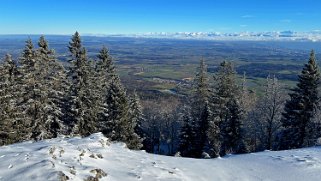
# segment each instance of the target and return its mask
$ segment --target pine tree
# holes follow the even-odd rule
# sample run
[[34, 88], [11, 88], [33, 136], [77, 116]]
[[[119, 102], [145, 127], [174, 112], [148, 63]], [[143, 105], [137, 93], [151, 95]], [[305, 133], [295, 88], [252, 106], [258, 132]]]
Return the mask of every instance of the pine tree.
[[221, 129], [222, 135], [222, 148], [223, 154], [229, 153], [244, 153], [248, 152], [248, 149], [244, 139], [243, 126], [244, 113], [239, 102], [236, 98], [231, 98], [229, 102], [227, 104], [228, 111], [225, 119], [222, 123]]
[[4, 60], [4, 64], [0, 68], [0, 125], [0, 145], [12, 143], [17, 141], [18, 136], [16, 130], [14, 130], [18, 115], [18, 113], [16, 109], [16, 105], [18, 100], [16, 94], [17, 96], [17, 87], [16, 83], [18, 74], [17, 65], [12, 59], [10, 54], [7, 54]]
[[98, 114], [99, 118], [98, 117], [99, 126], [99, 130], [102, 131], [106, 131], [106, 124], [108, 113], [108, 104], [109, 104], [106, 99], [107, 94], [109, 91], [111, 80], [116, 77], [116, 74], [114, 66], [112, 61], [112, 57], [109, 54], [109, 53], [108, 49], [104, 46], [97, 57], [98, 57], [98, 60], [96, 64], [96, 68], [97, 76], [96, 85], [98, 85], [94, 88], [97, 90], [99, 97], [100, 102], [99, 103], [99, 110]]
[[142, 124], [144, 120], [142, 111], [142, 107], [140, 104], [140, 100], [136, 91], [134, 91], [133, 96], [130, 98], [129, 103], [129, 126], [127, 131], [128, 137], [127, 144], [128, 148], [133, 149], [139, 149], [143, 146], [141, 136], [145, 136], [143, 134]]
[[179, 140], [179, 144], [178, 151], [179, 151], [181, 156], [188, 157], [192, 157], [195, 148], [193, 148], [193, 140], [194, 140], [196, 135], [193, 129], [194, 127], [191, 122], [192, 120], [190, 113], [190, 109], [185, 105], [181, 114], [181, 118], [182, 125], [180, 131]]
[[214, 115], [212, 112], [212, 119], [209, 120], [208, 127], [207, 135], [209, 140], [210, 150], [210, 155], [213, 157], [218, 157], [220, 156], [221, 144], [220, 132], [221, 133], [219, 122], [220, 124], [220, 120], [218, 116], [215, 116], [215, 112]]
[[91, 79], [90, 73], [92, 72], [89, 61], [87, 55], [86, 49], [82, 47], [81, 39], [79, 34], [77, 31], [72, 37], [71, 41], [68, 48], [72, 56], [70, 69], [68, 73], [71, 81], [71, 85], [68, 92], [68, 96], [67, 100], [68, 102], [65, 113], [65, 120], [69, 125], [73, 127], [72, 133], [81, 135], [86, 136], [96, 131], [97, 122], [95, 122], [97, 115], [95, 115], [95, 110], [97, 105], [94, 104], [97, 102], [93, 102], [94, 98], [91, 90], [92, 86], [90, 83]]
[[47, 138], [56, 137], [64, 128], [64, 124], [62, 120], [63, 115], [62, 110], [63, 108], [64, 98], [68, 84], [66, 74], [64, 67], [60, 64], [56, 58], [53, 50], [49, 49], [49, 45], [44, 36], [41, 36], [38, 43], [39, 48], [37, 50], [37, 55], [39, 59], [42, 80], [42, 84], [45, 85], [45, 95], [42, 106], [44, 106], [44, 110], [43, 117], [44, 121], [42, 124]]
[[[221, 63], [217, 73], [216, 73], [214, 77], [215, 83], [213, 100], [214, 110], [216, 110], [214, 114], [217, 115], [219, 120], [217, 121], [220, 129], [220, 135], [221, 145], [220, 154], [224, 155], [230, 152], [235, 153], [240, 153], [245, 151], [245, 136], [242, 130], [241, 132], [244, 119], [245, 110], [242, 107], [241, 96], [242, 91], [236, 82], [236, 73], [233, 66], [231, 62], [225, 61]], [[240, 145], [242, 145], [243, 151]]]
[[125, 90], [124, 89], [120, 82], [118, 75], [111, 80], [108, 91], [105, 98], [105, 102], [107, 103], [106, 108], [107, 112], [106, 113], [103, 121], [105, 122], [103, 129], [103, 133], [113, 140], [120, 141], [126, 141], [127, 139], [126, 132], [129, 125], [128, 126], [129, 120], [129, 115], [128, 113], [129, 105]]
[[231, 62], [223, 61], [220, 65], [218, 71], [214, 76], [214, 94], [213, 101], [215, 104], [215, 106], [221, 120], [222, 121], [227, 116], [225, 116], [228, 111], [226, 104], [234, 97], [238, 97], [240, 94], [240, 89], [236, 82], [236, 73], [234, 69], [233, 65]]
[[41, 121], [42, 123], [41, 115], [42, 117], [42, 112], [41, 108], [43, 95], [43, 86], [39, 80], [41, 80], [41, 75], [40, 77], [41, 72], [39, 68], [40, 63], [38, 62], [37, 55], [32, 42], [29, 38], [27, 41], [21, 57], [20, 58], [20, 65], [19, 70], [21, 74], [19, 78], [19, 83], [21, 91], [21, 100], [19, 100], [19, 105], [18, 109], [22, 112], [24, 116], [20, 119], [21, 123], [17, 123], [25, 127], [25, 131], [22, 135], [22, 139], [36, 139], [42, 137], [41, 132], [42, 128], [39, 128]]
[[[200, 148], [199, 152], [203, 157], [205, 153], [206, 155], [211, 151], [212, 153], [212, 149], [209, 147], [214, 145], [209, 145], [209, 141], [213, 142], [215, 140], [211, 140], [210, 141], [208, 136], [209, 130], [209, 123], [211, 123], [213, 119], [213, 114], [209, 105], [209, 102], [205, 102], [205, 107], [204, 105], [203, 109], [201, 113], [201, 116], [198, 122], [198, 128], [197, 132], [198, 134], [197, 141], [199, 144], [198, 143], [198, 148]], [[213, 132], [210, 134], [213, 134], [217, 131], [213, 130], [210, 130]]]
[[206, 133], [204, 136], [204, 129], [206, 129], [207, 122], [207, 115], [203, 115], [207, 109], [207, 105], [209, 97], [209, 86], [207, 72], [207, 67], [203, 58], [200, 60], [200, 64], [199, 69], [194, 80], [194, 91], [192, 99], [192, 106], [191, 111], [192, 111], [191, 115], [193, 120], [192, 120], [195, 124], [195, 128], [191, 128], [194, 130], [197, 130], [193, 136], [192, 143], [191, 147], [194, 148], [192, 153], [190, 154], [196, 157], [200, 157], [203, 152], [204, 147], [206, 143]]
[[195, 148], [191, 154], [194, 157], [201, 157], [203, 152], [209, 152], [209, 141], [207, 136], [208, 134], [208, 128], [210, 120], [212, 117], [211, 104], [210, 106], [209, 98], [211, 93], [209, 89], [209, 85], [207, 73], [207, 68], [204, 59], [200, 59], [200, 66], [195, 78], [194, 83], [194, 90], [192, 99], [191, 114], [191, 118], [193, 123], [195, 123], [193, 130], [195, 130], [195, 134], [193, 138], [191, 147]]
[[101, 79], [101, 84], [105, 87], [107, 86], [109, 81], [110, 81], [112, 77], [114, 77], [116, 73], [112, 58], [109, 53], [109, 51], [104, 45], [100, 52], [98, 56], [97, 56], [99, 60], [97, 64], [97, 72], [98, 72]]
[[284, 110], [281, 121], [283, 129], [280, 140], [280, 149], [286, 149], [299, 148], [313, 144], [314, 144], [316, 138], [314, 132], [312, 131], [314, 126], [312, 121], [314, 117], [318, 104], [319, 100], [318, 89], [320, 82], [320, 73], [319, 68], [317, 64], [314, 51], [312, 49], [308, 63], [304, 67], [301, 73], [298, 78], [298, 82], [296, 87], [292, 91], [289, 95], [290, 99], [286, 102]]
[[32, 139], [39, 140], [49, 138], [56, 137], [62, 125], [61, 118], [62, 115], [61, 110], [61, 100], [64, 95], [63, 80], [65, 77], [63, 68], [57, 61], [54, 55], [54, 51], [49, 49], [48, 43], [43, 36], [41, 36], [38, 43], [39, 47], [36, 51], [30, 39], [26, 41], [26, 45], [20, 60], [20, 77], [18, 82], [21, 88], [21, 99], [18, 105], [19, 109], [25, 115], [20, 119], [24, 123], [19, 123], [25, 126], [28, 133], [24, 135], [26, 139]]

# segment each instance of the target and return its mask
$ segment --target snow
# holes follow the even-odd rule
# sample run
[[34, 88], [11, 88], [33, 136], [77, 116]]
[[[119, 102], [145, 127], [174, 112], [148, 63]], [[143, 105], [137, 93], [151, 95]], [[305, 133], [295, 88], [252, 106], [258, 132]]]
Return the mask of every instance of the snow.
[[62, 137], [38, 142], [27, 142], [0, 147], [0, 180], [6, 181], [11, 180], [57, 180], [65, 175], [71, 180], [82, 180], [90, 176], [95, 177], [97, 172], [103, 171], [106, 175], [102, 174], [100, 180], [120, 181], [135, 180], [149, 181], [156, 180], [172, 181], [181, 180], [185, 181], [230, 180], [244, 180], [248, 181], [257, 180], [289, 180], [293, 181], [300, 180], [320, 180], [321, 176], [321, 147], [315, 147], [284, 151], [269, 151], [239, 155], [229, 155], [221, 158], [211, 159], [197, 159], [177, 157], [173, 157], [149, 154], [144, 151], [134, 151], [127, 149], [125, 144], [121, 143], [109, 143], [107, 139], [101, 133], [97, 133], [85, 138], [76, 137], [74, 138], [66, 138]]
[[[279, 31], [257, 32], [249, 32], [244, 32], [227, 33], [217, 32], [152, 32], [136, 34], [120, 34], [114, 35], [110, 34], [110, 35], [106, 34], [104, 35], [100, 34], [98, 35], [92, 34], [89, 36], [106, 37], [110, 36], [115, 37], [126, 37], [147, 38], [171, 39], [177, 39], [200, 40], [213, 40], [215, 41], [220, 40], [227, 41], [232, 40], [243, 41], [241, 40], [250, 41], [304, 41], [321, 42], [321, 31], [298, 32], [294, 31]], [[246, 26], [245, 24], [240, 26]]]

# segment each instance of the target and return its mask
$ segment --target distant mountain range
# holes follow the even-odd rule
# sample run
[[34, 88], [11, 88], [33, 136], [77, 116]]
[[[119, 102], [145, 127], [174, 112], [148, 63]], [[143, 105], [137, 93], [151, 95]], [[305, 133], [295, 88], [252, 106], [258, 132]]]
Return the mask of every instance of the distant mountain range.
[[129, 37], [152, 38], [156, 38], [179, 39], [188, 39], [211, 40], [240, 40], [261, 41], [282, 40], [289, 41], [313, 41], [311, 42], [321, 41], [321, 31], [302, 32], [288, 31], [276, 31], [272, 32], [251, 32], [231, 33], [209, 32], [176, 32], [172, 33], [164, 32], [155, 32], [136, 34], [119, 34], [117, 35], [87, 34], [93, 36], [112, 36]]

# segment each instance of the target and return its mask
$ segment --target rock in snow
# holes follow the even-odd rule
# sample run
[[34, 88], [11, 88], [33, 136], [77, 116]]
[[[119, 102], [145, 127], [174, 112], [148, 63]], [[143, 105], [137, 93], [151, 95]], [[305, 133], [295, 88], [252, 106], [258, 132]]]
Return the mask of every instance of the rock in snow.
[[61, 137], [54, 139], [46, 140], [38, 142], [27, 142], [0, 147], [0, 181], [20, 180], [37, 180], [41, 181], [46, 180], [100, 180], [121, 181], [134, 180], [151, 181], [155, 180], [172, 181], [180, 180], [185, 181], [209, 181], [216, 180], [225, 181], [244, 180], [248, 181], [265, 180], [287, 180], [292, 181], [311, 180], [320, 180], [321, 176], [321, 147], [317, 147], [284, 151], [267, 151], [263, 152], [239, 155], [231, 155], [217, 159], [196, 159], [177, 157], [173, 157], [150, 154], [143, 151], [134, 151], [127, 149], [125, 145], [121, 143], [109, 143], [107, 139], [101, 133], [97, 133], [85, 138], [76, 137], [74, 138], [65, 138]]

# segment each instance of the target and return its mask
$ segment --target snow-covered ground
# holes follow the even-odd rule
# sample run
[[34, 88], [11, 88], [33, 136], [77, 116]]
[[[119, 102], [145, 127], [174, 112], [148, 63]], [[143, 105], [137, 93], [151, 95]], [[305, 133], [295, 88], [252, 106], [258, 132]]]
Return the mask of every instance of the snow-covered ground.
[[134, 180], [144, 180], [148, 181], [157, 180], [171, 181], [180, 180], [192, 181], [235, 180], [282, 180], [297, 181], [307, 180], [312, 181], [321, 179], [321, 147], [310, 148], [285, 151], [269, 151], [240, 155], [232, 155], [221, 158], [213, 159], [197, 159], [172, 157], [149, 154], [143, 151], [130, 151], [123, 143], [115, 143], [109, 144], [106, 138], [102, 134], [98, 133], [86, 138], [59, 138], [32, 143], [33, 142], [27, 142], [6, 146], [0, 147], [0, 180], [6, 181], [13, 180], [66, 180], [82, 180], [101, 176], [101, 180], [115, 180], [119, 181]]

